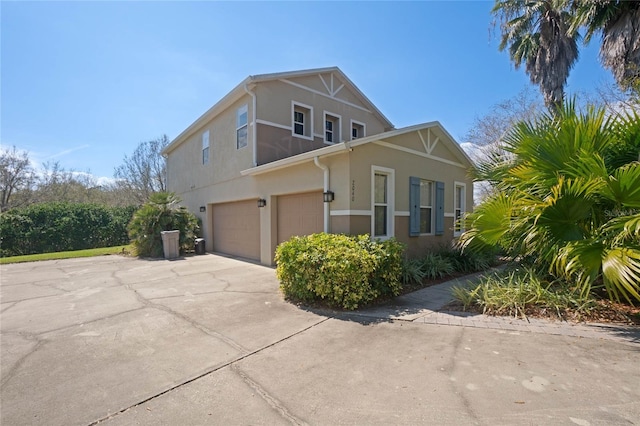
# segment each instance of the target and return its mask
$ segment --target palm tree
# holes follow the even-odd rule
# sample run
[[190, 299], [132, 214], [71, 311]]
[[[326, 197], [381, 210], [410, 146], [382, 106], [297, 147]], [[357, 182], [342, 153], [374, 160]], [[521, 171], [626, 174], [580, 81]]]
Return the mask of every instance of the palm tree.
[[640, 2], [636, 1], [606, 0], [574, 0], [572, 7], [574, 14], [571, 30], [575, 31], [578, 27], [585, 27], [586, 31], [584, 40], [587, 44], [595, 34], [599, 33], [602, 37], [602, 42], [600, 50], [600, 57], [603, 65], [611, 70], [620, 88], [626, 89], [640, 84]]
[[584, 295], [602, 284], [612, 299], [640, 300], [640, 163], [637, 156], [640, 149], [640, 117], [637, 112], [616, 116], [608, 115], [603, 108], [589, 107], [584, 113], [577, 112], [574, 104], [570, 103], [552, 114], [545, 114], [532, 121], [519, 123], [504, 139], [507, 155], [495, 163], [479, 166], [483, 178], [495, 182], [499, 190], [479, 205], [467, 219], [466, 228], [470, 230], [461, 237], [462, 247], [474, 249], [488, 245], [502, 247], [510, 256], [527, 259], [541, 270], [563, 281], [577, 284]]
[[553, 110], [561, 107], [564, 96], [564, 88], [570, 70], [578, 59], [578, 50], [577, 41], [579, 37], [577, 31], [572, 31], [568, 0], [496, 0], [492, 13], [500, 20], [501, 37], [500, 50], [508, 49], [511, 58], [517, 69], [523, 63], [532, 83], [539, 85], [547, 107]]

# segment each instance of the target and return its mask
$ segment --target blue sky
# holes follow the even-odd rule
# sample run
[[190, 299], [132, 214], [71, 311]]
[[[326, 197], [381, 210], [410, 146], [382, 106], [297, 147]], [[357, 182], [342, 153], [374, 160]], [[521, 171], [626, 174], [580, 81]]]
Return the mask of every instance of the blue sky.
[[[497, 35], [490, 35], [492, 1], [350, 2], [1, 2], [1, 99], [0, 144], [27, 150], [35, 163], [58, 161], [63, 168], [92, 173], [97, 177], [113, 177], [113, 169], [144, 140], [154, 139], [165, 133], [171, 140], [248, 75], [332, 66], [338, 66], [398, 128], [437, 119], [460, 143], [476, 117], [486, 113], [494, 103], [512, 97], [530, 83], [523, 70], [515, 70], [506, 53], [497, 51]], [[597, 61], [597, 39], [588, 49], [581, 49], [581, 59], [572, 71], [566, 90], [571, 93], [591, 90], [612, 79]]]

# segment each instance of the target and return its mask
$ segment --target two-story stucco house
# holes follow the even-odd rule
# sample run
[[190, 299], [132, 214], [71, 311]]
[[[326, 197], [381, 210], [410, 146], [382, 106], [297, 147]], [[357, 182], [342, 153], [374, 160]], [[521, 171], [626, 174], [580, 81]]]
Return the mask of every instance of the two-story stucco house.
[[180, 196], [187, 208], [201, 218], [207, 250], [234, 255], [272, 264], [276, 246], [294, 235], [305, 235], [317, 232], [368, 234], [381, 239], [393, 237], [407, 244], [409, 255], [416, 255], [426, 248], [450, 243], [462, 231], [455, 226], [455, 219], [471, 209], [473, 201], [472, 182], [467, 174], [471, 161], [449, 134], [437, 121], [396, 129], [338, 67], [249, 76], [173, 140], [163, 152], [167, 159], [167, 188]]

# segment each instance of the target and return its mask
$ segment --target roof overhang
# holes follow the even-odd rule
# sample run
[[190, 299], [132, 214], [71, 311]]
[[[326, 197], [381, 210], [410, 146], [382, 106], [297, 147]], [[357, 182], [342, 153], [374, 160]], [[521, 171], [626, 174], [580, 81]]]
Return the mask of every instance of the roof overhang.
[[162, 151], [162, 155], [166, 156], [202, 127], [206, 123], [225, 110], [244, 96], [248, 94], [246, 89], [252, 89], [253, 85], [264, 81], [268, 81], [299, 77], [308, 75], [328, 73], [336, 73], [338, 77], [348, 84], [353, 91], [373, 112], [381, 120], [390, 128], [395, 127], [382, 113], [358, 88], [338, 67], [327, 67], [325, 68], [320, 68], [276, 73], [264, 74], [249, 76], [235, 87], [219, 101], [197, 119], [182, 132]]

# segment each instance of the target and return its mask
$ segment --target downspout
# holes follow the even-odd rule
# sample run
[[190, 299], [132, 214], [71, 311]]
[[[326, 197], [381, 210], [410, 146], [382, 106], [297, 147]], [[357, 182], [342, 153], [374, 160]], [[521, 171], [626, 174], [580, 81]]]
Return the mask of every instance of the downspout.
[[252, 139], [253, 161], [253, 166], [256, 167], [257, 165], [257, 128], [256, 123], [257, 109], [256, 94], [249, 89], [247, 84], [245, 84], [244, 89], [252, 98]]
[[[318, 155], [314, 159], [314, 164], [318, 167], [323, 170], [324, 176], [323, 191], [325, 192], [329, 191], [329, 180], [330, 174], [328, 166], [319, 162]], [[324, 233], [330, 233], [329, 227], [330, 221], [330, 203], [324, 201]]]

